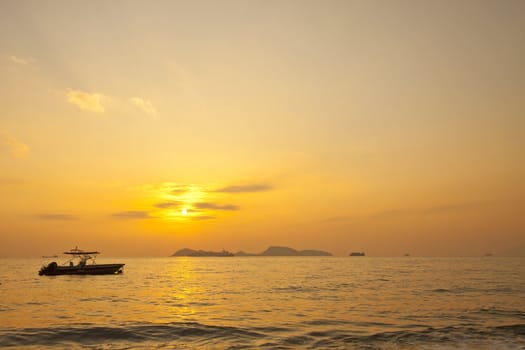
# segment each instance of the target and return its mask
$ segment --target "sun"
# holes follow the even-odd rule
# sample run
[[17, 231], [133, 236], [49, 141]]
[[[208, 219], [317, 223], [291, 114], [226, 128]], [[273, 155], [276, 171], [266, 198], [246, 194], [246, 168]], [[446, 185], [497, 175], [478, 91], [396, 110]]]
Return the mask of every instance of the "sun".
[[181, 212], [183, 216], [184, 215], [187, 215], [187, 209], [186, 208], [182, 208]]

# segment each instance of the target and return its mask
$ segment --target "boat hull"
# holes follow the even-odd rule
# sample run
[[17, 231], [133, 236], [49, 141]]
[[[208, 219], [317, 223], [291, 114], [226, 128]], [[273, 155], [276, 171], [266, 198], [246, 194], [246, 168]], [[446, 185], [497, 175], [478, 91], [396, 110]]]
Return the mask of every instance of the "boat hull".
[[49, 276], [58, 275], [100, 275], [115, 274], [119, 274], [123, 272], [123, 268], [125, 264], [97, 264], [81, 266], [60, 266], [51, 264], [39, 270], [39, 275], [45, 275]]

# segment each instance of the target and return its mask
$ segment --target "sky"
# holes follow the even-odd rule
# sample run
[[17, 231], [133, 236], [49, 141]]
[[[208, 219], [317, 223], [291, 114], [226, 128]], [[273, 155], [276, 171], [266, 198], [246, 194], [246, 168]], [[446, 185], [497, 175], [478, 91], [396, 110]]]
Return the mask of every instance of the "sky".
[[0, 3], [0, 257], [38, 257], [74, 248], [97, 249], [107, 256], [167, 256], [182, 248], [260, 252], [272, 245], [325, 250], [339, 256], [362, 250], [372, 256], [465, 256], [525, 254], [525, 3], [521, 1], [400, 1], [287, 1], [22, 1], [6, 0]]

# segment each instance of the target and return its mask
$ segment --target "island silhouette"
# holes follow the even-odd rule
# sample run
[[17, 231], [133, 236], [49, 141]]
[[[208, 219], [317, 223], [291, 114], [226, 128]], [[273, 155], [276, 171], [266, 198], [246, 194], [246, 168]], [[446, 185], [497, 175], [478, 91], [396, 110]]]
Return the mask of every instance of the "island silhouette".
[[256, 256], [332, 256], [332, 253], [319, 250], [297, 250], [289, 247], [279, 246], [270, 246], [264, 251], [258, 254], [240, 251], [235, 254], [225, 250], [218, 252], [214, 251], [196, 250], [188, 248], [184, 248], [177, 251], [170, 256], [174, 257], [228, 257], [237, 256], [241, 257]]
[[175, 257], [179, 256], [190, 257], [230, 257], [234, 256], [234, 254], [225, 250], [219, 251], [221, 252], [208, 251], [200, 250], [196, 250], [188, 248], [184, 248], [180, 250], [179, 250], [171, 255], [171, 256]]

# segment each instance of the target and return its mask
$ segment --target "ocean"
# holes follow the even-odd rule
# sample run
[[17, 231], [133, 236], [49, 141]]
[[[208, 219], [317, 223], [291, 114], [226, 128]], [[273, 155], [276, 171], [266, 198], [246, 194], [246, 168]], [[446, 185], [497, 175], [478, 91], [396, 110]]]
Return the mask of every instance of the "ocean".
[[38, 259], [0, 259], [0, 348], [36, 349], [260, 349], [525, 349], [525, 258], [482, 257], [478, 258], [427, 258], [409, 257], [387, 258], [365, 257], [290, 257], [100, 258], [99, 263], [121, 262], [126, 264], [123, 274], [98, 276], [38, 276], [38, 270], [44, 262]]

